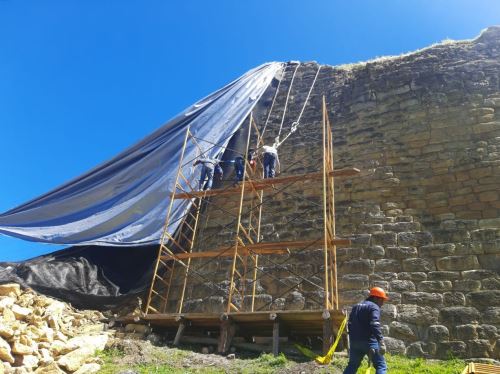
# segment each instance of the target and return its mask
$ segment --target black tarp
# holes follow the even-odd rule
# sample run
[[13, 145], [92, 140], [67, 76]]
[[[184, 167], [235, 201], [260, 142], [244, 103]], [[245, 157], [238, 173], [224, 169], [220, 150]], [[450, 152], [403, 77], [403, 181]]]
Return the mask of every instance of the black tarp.
[[132, 307], [137, 304], [137, 298], [144, 296], [150, 284], [154, 262], [158, 251], [158, 244], [153, 246], [131, 247], [77, 246], [68, 248], [21, 262], [0, 262], [0, 283], [15, 282], [41, 293], [68, 302], [78, 308], [118, 311], [126, 307]]

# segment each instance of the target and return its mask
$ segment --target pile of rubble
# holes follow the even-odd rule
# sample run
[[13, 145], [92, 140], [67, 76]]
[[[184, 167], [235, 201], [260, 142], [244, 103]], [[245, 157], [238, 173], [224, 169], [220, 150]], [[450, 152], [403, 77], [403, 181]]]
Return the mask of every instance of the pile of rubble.
[[101, 322], [103, 315], [96, 311], [77, 311], [67, 304], [45, 296], [39, 295], [30, 289], [22, 290], [18, 284], [5, 284], [0, 286], [0, 374], [19, 374], [30, 373], [45, 374], [70, 373], [77, 374], [96, 373], [100, 368], [99, 359], [94, 356], [97, 350], [103, 350], [108, 340], [109, 333], [104, 331], [105, 325]]

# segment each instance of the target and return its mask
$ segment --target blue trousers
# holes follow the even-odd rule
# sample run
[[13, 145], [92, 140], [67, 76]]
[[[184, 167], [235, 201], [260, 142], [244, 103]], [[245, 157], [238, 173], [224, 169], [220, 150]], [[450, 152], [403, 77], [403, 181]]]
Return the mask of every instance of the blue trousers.
[[[199, 190], [209, 190], [212, 188], [214, 172], [214, 168], [206, 165], [207, 164], [203, 164], [201, 170], [199, 185]], [[206, 178], [207, 182], [205, 183]], [[213, 164], [208, 164], [211, 165]]]
[[238, 157], [233, 161], [235, 161], [234, 165], [235, 169], [235, 182], [243, 181], [244, 167], [244, 160], [242, 157]]
[[350, 342], [349, 361], [348, 365], [342, 374], [355, 374], [360, 366], [363, 359], [365, 355], [367, 355], [370, 348], [376, 349], [376, 352], [371, 359], [372, 359], [372, 363], [376, 370], [376, 374], [387, 374], [387, 366], [383, 355], [378, 354], [378, 350], [379, 348], [378, 343], [371, 343], [352, 341]]
[[264, 153], [263, 161], [264, 173], [264, 178], [274, 178], [275, 176], [276, 160], [276, 155], [273, 153]]

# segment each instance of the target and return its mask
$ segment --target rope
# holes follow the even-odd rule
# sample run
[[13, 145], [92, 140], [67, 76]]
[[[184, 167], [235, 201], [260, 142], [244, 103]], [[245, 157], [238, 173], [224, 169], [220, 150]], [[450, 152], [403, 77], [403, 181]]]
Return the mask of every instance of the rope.
[[318, 76], [322, 66], [320, 64], [319, 66], [311, 86], [301, 111], [296, 121], [292, 123], [292, 125], [290, 131], [285, 137], [283, 140], [278, 143], [277, 147], [278, 147], [291, 135], [296, 131], [300, 123], [301, 118], [307, 105], [309, 101], [312, 90], [315, 85]]
[[291, 82], [288, 90], [284, 108], [283, 114], [278, 134], [278, 139], [279, 139], [284, 121], [288, 103], [290, 94], [297, 71], [300, 65], [300, 62], [296, 67], [292, 76]]
[[347, 317], [345, 317], [340, 326], [335, 340], [334, 342], [325, 356], [319, 356], [309, 349], [298, 344], [295, 344], [295, 347], [303, 354], [307, 357], [313, 359], [320, 364], [328, 364], [332, 361], [333, 355], [336, 349], [344, 330], [347, 323]]
[[284, 73], [286, 69], [286, 64], [283, 64], [282, 72], [282, 76], [279, 82], [275, 92], [271, 106], [269, 110], [269, 112], [262, 130], [261, 135], [257, 142], [257, 144], [259, 144], [261, 140], [262, 140], [267, 127], [268, 122], [274, 106], [281, 84], [284, 79]]

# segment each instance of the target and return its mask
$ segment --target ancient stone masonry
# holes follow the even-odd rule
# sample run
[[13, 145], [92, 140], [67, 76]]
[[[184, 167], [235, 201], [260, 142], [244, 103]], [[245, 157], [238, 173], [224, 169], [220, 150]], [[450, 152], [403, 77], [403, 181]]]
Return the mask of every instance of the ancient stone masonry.
[[[351, 247], [338, 249], [340, 303], [345, 307], [362, 300], [371, 286], [378, 285], [388, 290], [391, 300], [383, 308], [383, 324], [389, 350], [414, 356], [445, 358], [451, 356], [500, 359], [500, 123], [500, 27], [485, 30], [476, 40], [440, 44], [404, 56], [339, 67], [323, 66], [298, 130], [279, 148], [283, 175], [316, 171], [321, 157], [321, 98], [326, 95], [332, 121], [336, 167], [358, 167], [363, 171], [360, 177], [339, 181], [336, 185], [337, 233], [352, 238]], [[305, 182], [299, 190], [275, 195], [264, 207], [262, 233], [266, 241], [311, 239], [321, 227], [321, 206], [300, 201], [295, 194], [319, 199], [319, 186]], [[272, 300], [282, 286], [270, 276], [262, 278], [257, 287], [262, 307], [281, 309], [312, 308], [311, 299], [318, 291], [310, 290], [305, 283], [297, 290]], [[319, 65], [315, 63], [302, 63], [298, 69], [285, 116], [284, 133], [297, 118]], [[200, 250], [218, 247], [232, 236], [222, 230], [219, 226], [230, 223], [230, 216], [211, 206], [201, 228], [205, 234]], [[187, 294], [193, 310], [220, 311], [224, 296], [213, 296], [201, 281], [190, 286]], [[286, 72], [266, 132], [266, 140], [270, 141], [278, 132], [291, 75]], [[297, 272], [311, 277], [322, 277], [313, 261], [321, 265], [321, 253], [310, 251], [287, 264]], [[227, 287], [228, 259], [211, 262], [205, 269], [220, 287]], [[274, 93], [275, 85], [262, 98], [254, 112], [259, 124], [264, 124]], [[214, 197], [211, 205], [230, 211], [235, 210], [236, 198]], [[287, 225], [281, 216], [303, 211], [302, 221]], [[270, 263], [262, 262], [262, 269], [278, 276], [280, 269]]]

